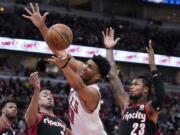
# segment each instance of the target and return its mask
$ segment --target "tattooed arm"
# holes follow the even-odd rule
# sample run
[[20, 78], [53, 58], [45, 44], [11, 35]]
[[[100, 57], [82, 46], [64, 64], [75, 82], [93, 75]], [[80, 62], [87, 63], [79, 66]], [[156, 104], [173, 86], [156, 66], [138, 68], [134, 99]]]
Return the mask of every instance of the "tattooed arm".
[[112, 49], [117, 43], [119, 39], [118, 37], [115, 41], [114, 38], [114, 31], [111, 27], [110, 29], [106, 29], [106, 32], [102, 32], [104, 40], [104, 42], [106, 49], [106, 55], [109, 62], [110, 62], [111, 68], [109, 75], [109, 80], [112, 87], [112, 91], [114, 96], [116, 100], [116, 101], [121, 108], [123, 110], [124, 110], [126, 105], [127, 105], [129, 101], [129, 97], [126, 91], [125, 91], [122, 83], [118, 76], [117, 71], [117, 67], [115, 63], [113, 53], [113, 49]]

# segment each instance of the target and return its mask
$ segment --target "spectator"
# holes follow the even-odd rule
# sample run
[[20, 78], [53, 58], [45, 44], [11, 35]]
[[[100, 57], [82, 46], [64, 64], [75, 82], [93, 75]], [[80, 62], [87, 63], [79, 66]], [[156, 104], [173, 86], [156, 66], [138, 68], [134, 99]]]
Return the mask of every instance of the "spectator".
[[[54, 11], [48, 16], [47, 21], [47, 25], [50, 26], [56, 23], [60, 22], [70, 26], [74, 34], [73, 44], [78, 44], [78, 45], [98, 47], [102, 44], [101, 30], [105, 29], [105, 28], [110, 26], [114, 27], [116, 32], [116, 36], [121, 37], [121, 40], [118, 47], [116, 49], [145, 52], [146, 41], [150, 38], [154, 41], [155, 48], [156, 48], [155, 52], [159, 54], [165, 55], [180, 56], [180, 47], [179, 43], [180, 35], [180, 30], [166, 30], [161, 28], [160, 26], [155, 28], [148, 27], [142, 28], [138, 27], [137, 25], [130, 22], [125, 22], [128, 24], [124, 25], [119, 24], [115, 24], [109, 20], [105, 20], [93, 18], [88, 18], [74, 15], [58, 13]], [[19, 38], [24, 38], [36, 40], [43, 40], [36, 28], [31, 25], [32, 24], [25, 25], [24, 22], [18, 22], [11, 23], [16, 16], [10, 13], [1, 13], [0, 24], [0, 36], [14, 37]], [[23, 9], [17, 8], [16, 12], [20, 17], [23, 13]], [[19, 27], [14, 27], [15, 24]]]

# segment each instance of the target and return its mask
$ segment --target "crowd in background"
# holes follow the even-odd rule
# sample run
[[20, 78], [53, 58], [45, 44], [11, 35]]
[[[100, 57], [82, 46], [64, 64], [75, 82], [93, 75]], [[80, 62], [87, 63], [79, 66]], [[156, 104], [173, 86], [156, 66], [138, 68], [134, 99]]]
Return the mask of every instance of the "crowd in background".
[[[95, 18], [90, 18], [74, 15], [66, 14], [62, 14], [51, 11], [48, 17], [46, 22], [47, 26], [51, 26], [57, 23], [62, 23], [68, 25], [72, 29], [74, 36], [73, 44], [84, 45], [84, 46], [103, 47], [101, 31], [110, 26], [114, 28], [116, 32], [116, 37], [120, 37], [121, 39], [116, 48], [117, 49], [133, 51], [145, 52], [145, 48], [149, 39], [152, 39], [154, 48], [156, 53], [166, 55], [176, 56], [180, 56], [180, 41], [179, 43], [180, 35], [180, 30], [164, 30], [159, 27], [155, 27], [155, 28], [147, 26], [148, 27], [141, 28], [136, 25], [129, 22], [124, 22], [116, 20], [117, 21], [111, 20], [102, 20]], [[14, 37], [19, 38], [27, 39], [42, 40], [40, 33], [32, 24], [21, 17], [22, 14], [25, 13], [23, 9], [17, 9], [16, 14], [6, 13], [1, 13], [0, 24], [0, 36]], [[17, 19], [19, 21], [13, 21]]]
[[[24, 119], [24, 115], [27, 108], [30, 102], [33, 92], [33, 90], [28, 80], [29, 75], [35, 70], [39, 71], [40, 77], [44, 79], [46, 78], [48, 80], [41, 80], [41, 88], [47, 88], [51, 89], [54, 95], [55, 102], [55, 106], [54, 111], [57, 116], [62, 118], [66, 123], [69, 127], [68, 106], [68, 97], [70, 86], [66, 82], [62, 83], [60, 80], [66, 81], [61, 71], [55, 72], [48, 72], [48, 63], [42, 56], [37, 63], [33, 70], [23, 65], [19, 65], [19, 68], [15, 69], [12, 68], [12, 63], [6, 58], [0, 60], [0, 71], [1, 75], [6, 74], [6, 79], [0, 77], [0, 101], [5, 97], [10, 97], [16, 99], [18, 104], [18, 118], [14, 121], [13, 126], [15, 128], [19, 135], [27, 135], [27, 130], [26, 125]], [[158, 128], [156, 134], [157, 135], [180, 135], [180, 104], [179, 97], [180, 99], [180, 94], [177, 90], [177, 92], [168, 92], [166, 95], [166, 103], [159, 116]], [[108, 135], [119, 135], [119, 123], [121, 119], [121, 111], [114, 98], [112, 94], [111, 88], [107, 80], [103, 80], [103, 81], [99, 83], [100, 91], [102, 95], [100, 116], [102, 120]], [[119, 77], [122, 81], [127, 91], [130, 83], [130, 77], [119, 73]], [[17, 79], [12, 79], [13, 75], [17, 77]], [[178, 83], [175, 85], [180, 85]]]
[[[60, 80], [65, 80], [65, 79], [61, 72], [54, 73], [52, 72], [47, 72], [48, 66], [49, 65], [46, 60], [42, 56], [37, 63], [34, 69], [30, 69], [20, 64], [18, 69], [14, 69], [11, 67], [12, 63], [6, 58], [0, 60], [0, 70], [2, 75], [6, 73], [9, 78], [8, 80], [0, 78], [0, 99], [3, 99], [3, 97], [9, 97], [13, 98], [17, 100], [19, 113], [17, 118], [13, 124], [14, 129], [15, 128], [19, 135], [27, 135], [27, 130], [26, 125], [24, 119], [24, 115], [27, 108], [30, 102], [32, 96], [33, 90], [29, 83], [28, 78], [32, 70], [38, 70], [42, 78], [47, 78], [52, 81], [41, 80], [41, 84], [42, 88], [47, 88], [51, 89], [54, 94], [55, 103], [55, 107], [54, 111], [56, 115], [60, 117], [65, 121], [67, 125], [69, 125], [68, 118], [68, 97], [70, 86], [66, 83], [61, 83]], [[180, 94], [177, 90], [177, 92], [168, 92], [166, 95], [166, 102], [165, 106], [161, 111], [159, 116], [158, 127], [156, 135], [180, 135]], [[100, 116], [102, 120], [108, 135], [119, 135], [119, 123], [121, 119], [121, 111], [114, 98], [112, 94], [110, 85], [105, 80], [99, 83], [100, 91], [102, 95]], [[124, 85], [127, 91], [131, 80], [129, 76], [124, 75], [120, 73], [119, 76], [122, 81]], [[11, 75], [19, 77], [16, 79], [11, 79]], [[26, 79], [21, 80], [22, 77], [26, 77]], [[180, 82], [175, 84], [180, 86]]]
[[[18, 78], [16, 79], [9, 78], [8, 80], [0, 79], [0, 99], [3, 99], [3, 97], [10, 97], [16, 99], [18, 106], [18, 116], [16, 120], [15, 120], [13, 124], [13, 128], [15, 128], [18, 133], [18, 135], [25, 135], [27, 134], [27, 130], [26, 125], [24, 119], [24, 115], [27, 108], [30, 102], [32, 93], [33, 93], [33, 90], [28, 80], [22, 80]], [[167, 94], [165, 107], [161, 112], [159, 116], [158, 128], [157, 131], [156, 135], [179, 135], [180, 133], [180, 103], [179, 99], [180, 97], [180, 93], [175, 92], [171, 92]], [[105, 81], [99, 83], [101, 95], [102, 95], [102, 99], [101, 101], [102, 105], [100, 113], [100, 116], [103, 122], [108, 135], [118, 135], [119, 129], [119, 124], [121, 116], [121, 111], [117, 104], [116, 103], [114, 98], [112, 94], [110, 85]], [[41, 80], [41, 87], [50, 89], [53, 92], [55, 101], [55, 106], [54, 111], [57, 116], [62, 118], [66, 123], [69, 127], [68, 116], [68, 95], [70, 88], [68, 84], [66, 82], [65, 84], [61, 83], [53, 83], [50, 81], [44, 82], [46, 81]]]
[[[99, 47], [103, 47], [101, 31], [110, 26], [114, 28], [116, 32], [116, 37], [120, 37], [121, 39], [116, 49], [145, 52], [145, 47], [147, 44], [148, 39], [152, 38], [154, 48], [156, 53], [166, 55], [180, 56], [180, 41], [179, 43], [180, 35], [180, 31], [176, 30], [176, 31], [173, 30], [165, 31], [159, 28], [153, 28], [147, 27], [139, 29], [136, 25], [129, 23], [124, 24], [118, 23], [120, 24], [115, 23], [111, 20], [100, 20], [96, 18], [87, 18], [73, 15], [65, 14], [60, 14], [55, 12], [51, 12], [46, 21], [47, 25], [50, 26], [57, 23], [63, 23], [71, 27], [73, 32], [74, 36], [73, 44], [88, 46]], [[0, 78], [0, 99], [3, 99], [3, 97], [11, 97], [17, 100], [18, 108], [18, 115], [17, 119], [13, 122], [13, 128], [15, 128], [19, 135], [27, 135], [26, 125], [24, 119], [24, 115], [27, 108], [29, 104], [33, 90], [29, 83], [28, 79], [26, 80], [22, 80], [18, 78], [14, 81], [11, 77], [7, 80]], [[9, 13], [0, 13], [0, 36], [7, 37], [20, 38], [27, 39], [42, 40], [40, 33], [30, 22], [26, 21], [21, 17], [23, 10], [16, 10], [16, 15]], [[166, 96], [166, 103], [164, 108], [161, 112], [159, 116], [158, 128], [156, 134], [157, 135], [180, 135], [180, 93], [176, 92], [169, 92]], [[120, 118], [121, 118], [121, 111], [116, 103], [112, 94], [110, 85], [105, 81], [104, 81], [99, 84], [101, 89], [102, 99], [101, 101], [102, 105], [100, 113], [101, 118], [103, 122], [108, 135], [118, 135]], [[55, 107], [54, 111], [56, 115], [62, 118], [66, 123], [69, 127], [68, 116], [68, 96], [70, 88], [68, 84], [58, 83], [53, 83], [53, 85], [51, 81], [41, 81], [42, 88], [47, 88], [51, 89], [54, 94], [55, 103]], [[22, 65], [15, 73], [18, 77], [21, 73], [21, 76], [29, 76], [30, 70]], [[10, 69], [10, 64], [8, 63], [0, 62], [0, 68], [3, 67], [3, 70]], [[123, 84], [128, 85], [129, 81], [129, 77], [122, 77]], [[41, 64], [38, 68], [42, 68]], [[62, 75], [61, 79], [65, 78]]]

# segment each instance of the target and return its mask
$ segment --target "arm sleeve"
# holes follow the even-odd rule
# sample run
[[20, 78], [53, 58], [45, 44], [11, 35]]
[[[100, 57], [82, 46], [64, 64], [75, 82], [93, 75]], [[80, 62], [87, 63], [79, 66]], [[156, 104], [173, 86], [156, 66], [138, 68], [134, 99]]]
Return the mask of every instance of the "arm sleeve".
[[152, 72], [152, 77], [153, 85], [155, 93], [154, 97], [153, 98], [151, 103], [153, 108], [157, 111], [160, 111], [164, 104], [165, 100], [165, 92], [164, 85], [162, 81], [162, 77], [161, 73], [157, 70], [153, 71]]

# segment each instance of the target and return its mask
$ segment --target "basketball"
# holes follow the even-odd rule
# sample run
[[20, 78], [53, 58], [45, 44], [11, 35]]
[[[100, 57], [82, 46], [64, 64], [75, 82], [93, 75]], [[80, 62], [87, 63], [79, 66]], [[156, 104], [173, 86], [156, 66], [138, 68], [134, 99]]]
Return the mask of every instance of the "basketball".
[[73, 34], [72, 31], [67, 25], [63, 24], [57, 24], [53, 25], [49, 28], [47, 36], [47, 41], [48, 45], [54, 49], [59, 50], [63, 50], [69, 47], [72, 42], [73, 38]]

